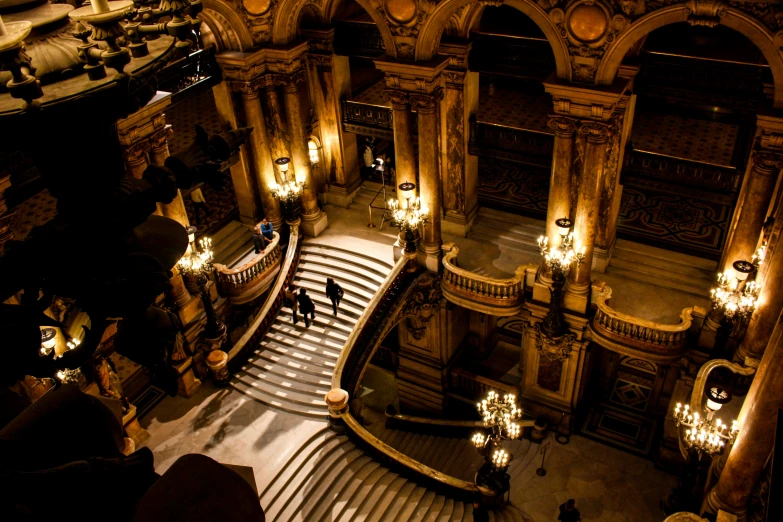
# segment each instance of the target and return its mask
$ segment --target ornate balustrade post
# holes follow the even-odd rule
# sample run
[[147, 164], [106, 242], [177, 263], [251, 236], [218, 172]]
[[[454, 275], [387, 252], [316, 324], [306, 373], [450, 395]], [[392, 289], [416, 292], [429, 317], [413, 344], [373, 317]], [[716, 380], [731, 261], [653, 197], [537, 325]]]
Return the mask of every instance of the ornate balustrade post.
[[309, 39], [308, 68], [310, 83], [310, 91], [317, 117], [316, 127], [313, 132], [320, 136], [321, 147], [320, 151], [321, 161], [317, 170], [316, 182], [321, 186], [326, 185], [325, 202], [345, 207], [349, 206], [353, 195], [362, 183], [358, 165], [358, 158], [356, 134], [343, 132], [340, 99], [351, 97], [351, 81], [349, 63], [349, 57], [333, 54], [334, 28], [328, 29], [302, 29], [302, 37]]
[[440, 120], [441, 152], [441, 162], [443, 185], [443, 199], [444, 217], [442, 225], [444, 232], [465, 237], [470, 229], [478, 211], [478, 156], [471, 155], [468, 150], [470, 134], [470, 119], [478, 110], [479, 74], [468, 70], [468, 57], [473, 43], [442, 42], [439, 47], [439, 53], [449, 55], [449, 63], [444, 73], [444, 97], [441, 103]]

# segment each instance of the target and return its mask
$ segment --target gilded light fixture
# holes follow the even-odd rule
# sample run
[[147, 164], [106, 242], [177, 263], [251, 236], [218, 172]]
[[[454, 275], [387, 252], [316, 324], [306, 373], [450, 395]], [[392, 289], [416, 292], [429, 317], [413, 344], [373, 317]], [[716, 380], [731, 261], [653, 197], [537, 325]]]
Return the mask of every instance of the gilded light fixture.
[[[716, 332], [716, 338], [713, 350], [716, 355], [722, 356], [731, 335], [736, 325], [745, 321], [753, 314], [757, 305], [760, 286], [754, 281], [747, 281], [749, 275], [757, 269], [753, 262], [743, 261], [735, 261], [732, 266], [737, 276], [732, 277], [720, 272], [717, 277], [718, 286], [711, 290], [711, 297], [713, 308], [719, 317], [719, 325]], [[763, 252], [761, 257], [754, 256], [754, 261], [760, 263], [763, 256]]]
[[298, 182], [294, 179], [288, 179], [288, 174], [290, 163], [290, 158], [286, 157], [281, 157], [274, 162], [279, 171], [282, 182], [279, 184], [275, 183], [271, 184], [270, 189], [274, 197], [279, 201], [285, 217], [286, 221], [294, 221], [298, 218], [301, 206], [300, 199], [303, 190], [305, 186], [305, 182]]
[[317, 168], [320, 160], [319, 156], [318, 145], [313, 139], [308, 139], [308, 146], [309, 160], [313, 169]]
[[405, 250], [408, 254], [416, 251], [414, 230], [418, 230], [419, 225], [426, 225], [429, 219], [429, 212], [427, 208], [422, 208], [420, 198], [411, 196], [416, 185], [410, 182], [406, 182], [399, 185], [398, 189], [406, 194], [405, 201], [401, 208], [397, 199], [390, 199], [388, 202], [388, 207], [391, 214], [391, 223], [393, 227], [398, 227], [403, 234], [405, 243]]
[[540, 236], [538, 240], [539, 249], [547, 268], [552, 273], [552, 284], [550, 288], [550, 308], [542, 323], [541, 330], [548, 338], [560, 338], [569, 331], [560, 307], [560, 302], [562, 298], [562, 293], [566, 278], [574, 261], [578, 267], [585, 258], [585, 246], [578, 251], [572, 248], [573, 242], [572, 221], [564, 217], [555, 221], [560, 237], [559, 245], [550, 247], [548, 237]]
[[183, 275], [195, 282], [202, 301], [206, 317], [206, 322], [204, 334], [207, 339], [213, 339], [220, 338], [226, 331], [225, 325], [218, 319], [210, 297], [208, 286], [209, 276], [213, 270], [214, 251], [212, 249], [212, 240], [208, 237], [203, 237], [198, 242], [198, 249], [194, 242], [177, 264]]
[[513, 458], [502, 446], [504, 440], [511, 440], [519, 438], [522, 432], [521, 426], [518, 421], [522, 415], [522, 410], [516, 405], [516, 398], [512, 393], [501, 396], [498, 392], [490, 391], [485, 399], [477, 403], [478, 412], [482, 416], [484, 425], [489, 431], [486, 435], [482, 433], [475, 433], [471, 439], [478, 452], [484, 457], [485, 461], [478, 473], [476, 479], [477, 485], [488, 487], [501, 494], [508, 490], [508, 478], [506, 471]]

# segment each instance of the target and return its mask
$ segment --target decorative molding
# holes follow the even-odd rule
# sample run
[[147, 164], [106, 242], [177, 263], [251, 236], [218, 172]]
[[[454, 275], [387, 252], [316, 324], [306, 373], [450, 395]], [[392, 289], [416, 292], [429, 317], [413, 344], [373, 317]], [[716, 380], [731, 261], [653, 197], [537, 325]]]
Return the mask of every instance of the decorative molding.
[[384, 100], [391, 102], [393, 110], [410, 110], [410, 103], [409, 94], [405, 91], [397, 89], [384, 89], [383, 96]]
[[686, 8], [688, 13], [687, 22], [694, 26], [701, 26], [714, 27], [720, 24], [720, 18], [726, 14], [727, 10], [727, 5], [721, 0], [688, 0]]
[[776, 175], [783, 167], [783, 153], [767, 150], [754, 150], [752, 153], [753, 168], [764, 174], [771, 175]]
[[555, 362], [561, 362], [567, 360], [571, 355], [576, 338], [576, 334], [570, 333], [554, 339], [547, 336], [541, 331], [541, 322], [538, 322], [533, 325], [535, 340], [535, 345], [540, 357], [546, 358], [547, 360]]
[[548, 121], [548, 127], [554, 131], [555, 136], [562, 138], [571, 138], [576, 131], [577, 127], [577, 120], [559, 115], [550, 115], [550, 119]]
[[411, 94], [409, 97], [411, 108], [422, 114], [435, 112], [439, 105], [439, 103], [444, 97], [444, 93], [443, 88], [438, 88], [429, 94], [417, 93]]
[[612, 129], [611, 126], [605, 123], [589, 120], [585, 120], [580, 123], [578, 131], [579, 136], [587, 139], [588, 142], [595, 144], [601, 144], [607, 142], [612, 133]]

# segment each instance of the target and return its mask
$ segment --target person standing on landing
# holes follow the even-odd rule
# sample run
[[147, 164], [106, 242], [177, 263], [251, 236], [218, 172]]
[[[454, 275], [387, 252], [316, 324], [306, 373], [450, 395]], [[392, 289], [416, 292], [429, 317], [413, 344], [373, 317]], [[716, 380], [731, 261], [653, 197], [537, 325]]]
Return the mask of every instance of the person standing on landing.
[[331, 278], [327, 278], [326, 284], [326, 288], [325, 292], [327, 297], [331, 300], [333, 308], [333, 313], [336, 317], [341, 298], [343, 297], [344, 293], [343, 289]]
[[295, 325], [298, 321], [297, 315], [298, 305], [296, 290], [294, 285], [289, 285], [288, 289], [284, 290], [284, 305], [289, 306], [292, 310], [292, 321]]
[[265, 239], [261, 231], [261, 224], [256, 224], [253, 233], [253, 240], [255, 252], [257, 254], [262, 253], [265, 249]]
[[313, 321], [314, 318], [315, 305], [307, 294], [305, 288], [300, 288], [299, 293], [296, 298], [298, 302], [299, 308], [303, 315], [305, 323], [306, 328], [309, 328], [310, 324], [308, 317], [308, 313]]
[[575, 499], [568, 499], [567, 501], [559, 506], [560, 513], [557, 520], [563, 522], [577, 522], [581, 521], [581, 515], [578, 509], [576, 509], [576, 503]]
[[190, 192], [190, 196], [193, 204], [193, 212], [194, 210], [196, 224], [197, 226], [201, 224], [201, 210], [203, 210], [207, 216], [211, 215], [211, 212], [206, 204], [205, 199], [200, 187], [196, 187]]

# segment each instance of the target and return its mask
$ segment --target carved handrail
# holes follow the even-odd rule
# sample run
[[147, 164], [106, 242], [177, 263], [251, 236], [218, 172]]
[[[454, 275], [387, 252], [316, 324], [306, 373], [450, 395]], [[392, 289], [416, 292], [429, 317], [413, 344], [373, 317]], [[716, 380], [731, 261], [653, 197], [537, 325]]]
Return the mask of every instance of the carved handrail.
[[681, 312], [679, 324], [661, 324], [619, 312], [610, 307], [607, 303], [612, 293], [609, 287], [605, 286], [597, 292], [594, 286], [592, 303], [598, 308], [590, 323], [590, 329], [593, 334], [594, 341], [610, 349], [631, 355], [644, 355], [647, 359], [659, 362], [664, 362], [678, 357], [685, 346], [692, 321], [693, 307], [686, 308]]
[[[379, 310], [388, 308], [390, 298], [389, 294], [394, 294], [395, 286], [405, 274], [405, 267], [415, 258], [415, 254], [403, 254], [378, 289], [351, 332], [336, 362], [332, 380], [332, 389], [346, 389], [351, 396], [361, 380], [361, 369], [356, 372], [354, 366], [359, 365], [365, 366], [369, 359], [369, 354], [359, 352], [373, 350], [375, 341], [380, 342], [377, 333], [383, 329], [379, 327]], [[462, 495], [471, 495], [479, 492], [492, 493], [478, 488], [475, 484], [442, 473], [425, 465], [394, 449], [365, 429], [348, 411], [343, 411], [340, 416], [350, 431], [364, 444], [370, 447], [376, 452], [442, 487], [457, 491]]]
[[297, 269], [301, 244], [299, 233], [299, 219], [295, 223], [290, 223], [290, 234], [288, 248], [275, 284], [269, 293], [263, 305], [249, 327], [229, 352], [229, 362], [235, 365], [235, 360], [240, 360], [249, 355], [256, 343], [260, 341], [267, 331], [282, 305], [283, 297], [282, 289], [290, 283]]
[[458, 247], [452, 243], [444, 243], [443, 248], [445, 253], [442, 262], [445, 269], [442, 278], [442, 289], [446, 298], [454, 303], [467, 308], [497, 316], [509, 316], [514, 315], [520, 311], [524, 300], [524, 283], [526, 267], [522, 266], [517, 269], [514, 277], [510, 279], [497, 279], [477, 274], [461, 268], [457, 265]]
[[282, 254], [279, 244], [280, 237], [278, 233], [274, 232], [274, 237], [265, 250], [257, 254], [243, 264], [234, 268], [230, 268], [222, 264], [214, 264], [220, 294], [227, 297], [235, 304], [243, 304], [254, 299], [264, 291], [279, 268]]

